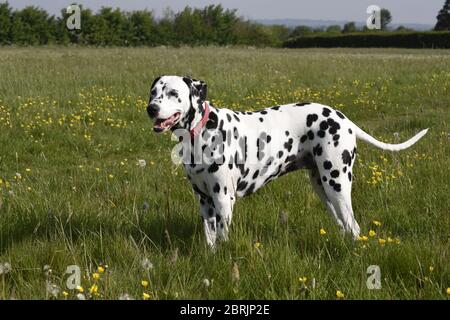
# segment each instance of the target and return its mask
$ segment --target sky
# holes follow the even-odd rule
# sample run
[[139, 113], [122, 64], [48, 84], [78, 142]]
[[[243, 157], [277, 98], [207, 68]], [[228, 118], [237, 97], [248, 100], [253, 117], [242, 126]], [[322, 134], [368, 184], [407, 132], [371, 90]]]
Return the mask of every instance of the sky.
[[237, 9], [239, 15], [249, 19], [303, 19], [349, 21], [359, 21], [363, 22], [367, 20], [366, 8], [370, 5], [375, 4], [383, 8], [389, 9], [393, 17], [392, 24], [406, 23], [435, 24], [437, 14], [444, 4], [445, 0], [321, 0], [227, 0], [217, 1], [195, 0], [191, 1], [171, 0], [82, 0], [75, 1], [58, 0], [9, 0], [9, 4], [14, 8], [22, 8], [28, 5], [35, 5], [45, 9], [51, 14], [58, 15], [61, 9], [75, 2], [90, 8], [95, 11], [103, 6], [118, 7], [127, 11], [147, 9], [152, 10], [159, 16], [167, 6], [177, 11], [188, 5], [192, 7], [203, 7], [210, 4], [222, 4], [224, 8]]

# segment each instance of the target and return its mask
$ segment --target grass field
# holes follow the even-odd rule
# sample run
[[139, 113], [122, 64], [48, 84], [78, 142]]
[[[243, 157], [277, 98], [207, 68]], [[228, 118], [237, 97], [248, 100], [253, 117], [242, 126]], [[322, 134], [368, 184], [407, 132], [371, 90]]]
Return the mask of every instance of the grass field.
[[[79, 291], [66, 289], [66, 266], [78, 265], [82, 272], [81, 285], [87, 299], [116, 299], [125, 294], [140, 299], [448, 299], [450, 283], [449, 253], [450, 207], [449, 194], [450, 168], [450, 51], [426, 50], [302, 50], [215, 48], [159, 48], [111, 49], [49, 47], [45, 48], [0, 48], [0, 299], [76, 299]], [[209, 98], [219, 106], [248, 110], [289, 102], [312, 101], [334, 106], [372, 135], [388, 142], [401, 142], [425, 127], [431, 130], [416, 146], [400, 153], [383, 152], [360, 142], [352, 203], [364, 237], [356, 242], [342, 236], [311, 188], [305, 171], [297, 171], [281, 178], [236, 205], [230, 240], [213, 253], [206, 247], [196, 199], [181, 168], [171, 164], [170, 153], [174, 144], [169, 135], [155, 135], [145, 111], [150, 83], [159, 74], [190, 74], [209, 83]], [[371, 264], [380, 266], [382, 289], [370, 290], [366, 288], [367, 269]], [[138, 165], [139, 159], [147, 160], [145, 168]]]

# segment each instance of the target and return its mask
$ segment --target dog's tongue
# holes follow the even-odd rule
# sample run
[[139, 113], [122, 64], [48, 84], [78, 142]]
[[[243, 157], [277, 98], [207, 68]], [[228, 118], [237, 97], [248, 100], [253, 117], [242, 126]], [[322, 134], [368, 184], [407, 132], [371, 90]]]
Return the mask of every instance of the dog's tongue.
[[153, 127], [154, 131], [159, 132], [161, 132], [168, 128], [172, 126], [174, 121], [178, 115], [178, 113], [177, 113], [166, 119], [157, 119], [155, 122]]

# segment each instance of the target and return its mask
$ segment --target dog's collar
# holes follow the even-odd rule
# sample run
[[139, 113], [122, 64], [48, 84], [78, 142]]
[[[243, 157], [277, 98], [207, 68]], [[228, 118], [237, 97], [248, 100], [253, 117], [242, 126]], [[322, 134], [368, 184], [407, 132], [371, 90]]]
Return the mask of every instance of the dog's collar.
[[197, 125], [192, 129], [191, 128], [190, 133], [191, 139], [193, 139], [199, 134], [201, 130], [205, 125], [208, 120], [210, 111], [210, 109], [208, 104], [205, 100], [204, 105], [204, 113], [201, 119]]

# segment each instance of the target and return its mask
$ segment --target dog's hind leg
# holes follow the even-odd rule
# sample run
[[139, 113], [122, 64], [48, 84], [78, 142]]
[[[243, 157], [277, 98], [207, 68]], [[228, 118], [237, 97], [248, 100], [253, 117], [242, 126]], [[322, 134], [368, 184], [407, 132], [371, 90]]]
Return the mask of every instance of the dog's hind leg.
[[[323, 186], [327, 197], [335, 209], [338, 216], [342, 222], [345, 231], [351, 233], [356, 240], [360, 233], [360, 228], [354, 216], [351, 200], [351, 173], [344, 174], [331, 170], [331, 176], [327, 176], [326, 172], [323, 172], [319, 169], [321, 171]], [[325, 183], [323, 177], [327, 178]], [[330, 175], [330, 171], [327, 171], [328, 175]]]
[[324, 205], [325, 205], [329, 214], [333, 217], [336, 222], [342, 229], [343, 230], [345, 230], [344, 226], [337, 213], [333, 205], [329, 199], [328, 198], [324, 190], [319, 172], [316, 166], [313, 169], [309, 170], [309, 175], [310, 181], [315, 191]]

